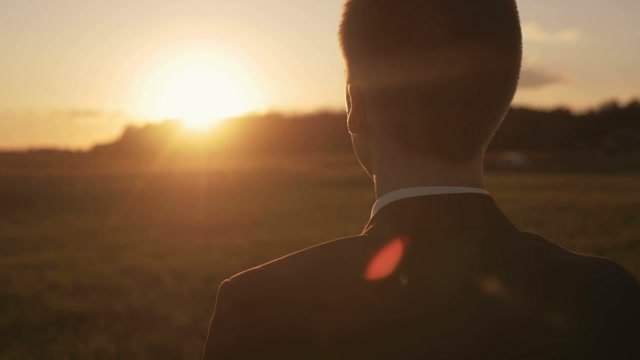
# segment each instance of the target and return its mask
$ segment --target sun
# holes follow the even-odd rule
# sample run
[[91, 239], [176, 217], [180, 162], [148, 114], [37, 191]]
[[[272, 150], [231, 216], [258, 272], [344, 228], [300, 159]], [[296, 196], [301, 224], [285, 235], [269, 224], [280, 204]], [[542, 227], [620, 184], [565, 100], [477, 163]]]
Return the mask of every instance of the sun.
[[154, 70], [146, 87], [143, 107], [147, 109], [146, 114], [153, 119], [174, 119], [179, 121], [187, 128], [193, 130], [204, 130], [209, 129], [224, 120], [256, 109], [259, 105], [255, 95], [249, 90], [253, 88], [250, 80], [238, 65], [232, 61], [216, 54], [190, 53], [182, 53], [177, 56], [171, 58]]

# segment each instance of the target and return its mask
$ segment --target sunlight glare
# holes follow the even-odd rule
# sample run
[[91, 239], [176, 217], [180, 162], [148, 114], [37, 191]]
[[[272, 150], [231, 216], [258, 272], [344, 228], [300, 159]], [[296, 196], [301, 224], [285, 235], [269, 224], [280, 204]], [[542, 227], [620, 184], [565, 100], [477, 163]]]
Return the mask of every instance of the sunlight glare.
[[223, 59], [210, 54], [191, 54], [172, 59], [167, 63], [157, 68], [152, 75], [147, 87], [145, 96], [146, 100], [144, 106], [152, 119], [175, 119], [181, 121], [186, 128], [193, 130], [205, 130], [230, 117], [236, 116], [255, 109], [259, 106], [255, 97], [249, 91], [253, 85], [237, 65], [228, 59]]

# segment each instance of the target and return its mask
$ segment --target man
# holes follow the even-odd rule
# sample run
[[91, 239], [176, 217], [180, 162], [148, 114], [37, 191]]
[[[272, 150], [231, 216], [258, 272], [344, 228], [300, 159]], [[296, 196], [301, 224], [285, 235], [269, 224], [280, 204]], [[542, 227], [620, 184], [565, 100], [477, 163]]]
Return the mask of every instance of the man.
[[521, 31], [515, 0], [351, 0], [346, 3], [340, 34], [347, 71], [348, 126], [358, 158], [373, 181], [378, 198], [363, 234], [314, 247], [237, 275], [221, 284], [205, 352], [205, 359], [457, 359], [640, 359], [640, 286], [626, 270], [609, 260], [574, 254], [534, 234], [520, 232], [499, 209], [483, 185], [483, 160], [485, 151], [511, 103], [518, 81], [522, 55]]

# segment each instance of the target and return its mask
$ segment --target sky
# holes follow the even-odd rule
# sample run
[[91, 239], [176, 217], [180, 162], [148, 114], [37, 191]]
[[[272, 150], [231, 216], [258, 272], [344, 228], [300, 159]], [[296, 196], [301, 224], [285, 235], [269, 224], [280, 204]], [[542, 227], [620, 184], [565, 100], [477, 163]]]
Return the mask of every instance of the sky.
[[[343, 66], [337, 41], [337, 29], [343, 0], [172, 0], [0, 0], [0, 148], [50, 147], [81, 148], [115, 138], [127, 123], [182, 118], [195, 128], [210, 124], [212, 120], [247, 112], [258, 112], [270, 110], [301, 111], [343, 107]], [[640, 43], [638, 19], [640, 0], [519, 0], [525, 38], [525, 67], [515, 104], [546, 108], [562, 106], [578, 110], [589, 108], [611, 99], [626, 101], [640, 96]]]

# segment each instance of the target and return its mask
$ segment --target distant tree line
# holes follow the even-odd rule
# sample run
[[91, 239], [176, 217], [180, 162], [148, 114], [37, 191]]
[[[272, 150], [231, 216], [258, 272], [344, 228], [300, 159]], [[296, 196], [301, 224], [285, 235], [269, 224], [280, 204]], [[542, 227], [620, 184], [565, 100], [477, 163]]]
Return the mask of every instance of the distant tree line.
[[[610, 154], [640, 152], [640, 101], [634, 101], [624, 105], [612, 102], [591, 111], [579, 114], [566, 109], [557, 109], [548, 111], [519, 108], [511, 109], [490, 148], [491, 152], [595, 152]], [[346, 128], [346, 117], [344, 113], [327, 111], [298, 115], [287, 115], [276, 113], [243, 117], [235, 119], [212, 131], [207, 148], [213, 152], [253, 153], [308, 152], [351, 152], [351, 147]], [[141, 127], [130, 127], [125, 130], [121, 138], [113, 143], [94, 147], [92, 152], [96, 154], [139, 154], [154, 152], [179, 138], [179, 126], [172, 122]]]
[[[106, 165], [115, 167], [119, 164], [144, 164], [164, 159], [175, 163], [203, 155], [209, 158], [234, 158], [267, 156], [273, 158], [313, 154], [349, 154], [352, 150], [346, 127], [346, 114], [335, 111], [325, 111], [306, 114], [290, 114], [272, 113], [240, 117], [223, 123], [209, 133], [196, 136], [185, 134], [178, 122], [170, 121], [142, 126], [128, 126], [119, 138], [110, 143], [97, 145], [88, 151], [39, 150], [24, 152], [0, 153], [0, 172], [10, 169], [69, 169], [92, 167], [98, 169]], [[633, 101], [624, 105], [613, 102], [584, 113], [576, 113], [566, 109], [558, 109], [546, 111], [523, 108], [511, 109], [490, 148], [488, 167], [513, 169], [527, 165], [529, 169], [582, 169], [602, 171], [627, 170], [640, 170], [640, 101]]]
[[581, 114], [577, 114], [565, 109], [558, 109], [550, 111], [544, 111], [521, 108], [515, 108], [511, 110], [493, 142], [490, 150], [499, 151], [545, 152], [568, 151], [593, 151], [611, 154], [630, 152], [636, 152], [640, 150], [640, 101], [634, 101], [624, 106], [614, 102], [606, 104], [597, 109]]

